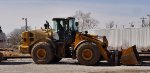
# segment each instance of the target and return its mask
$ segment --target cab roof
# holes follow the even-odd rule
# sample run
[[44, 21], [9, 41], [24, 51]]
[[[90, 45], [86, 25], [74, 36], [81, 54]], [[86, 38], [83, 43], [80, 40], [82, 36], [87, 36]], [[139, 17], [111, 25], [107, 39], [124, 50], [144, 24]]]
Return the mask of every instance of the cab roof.
[[51, 20], [61, 20], [72, 19], [76, 19], [73, 17], [69, 17], [67, 18], [54, 18]]
[[65, 20], [65, 18], [54, 18], [51, 20]]

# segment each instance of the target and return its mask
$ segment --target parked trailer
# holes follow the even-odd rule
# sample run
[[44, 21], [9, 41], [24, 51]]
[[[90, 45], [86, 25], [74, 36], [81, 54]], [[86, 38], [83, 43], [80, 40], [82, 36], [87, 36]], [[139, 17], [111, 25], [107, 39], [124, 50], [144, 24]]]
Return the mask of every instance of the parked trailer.
[[29, 55], [24, 55], [18, 52], [14, 52], [13, 49], [1, 48], [0, 49], [0, 62], [4, 60], [10, 59], [23, 58], [31, 58], [31, 56]]

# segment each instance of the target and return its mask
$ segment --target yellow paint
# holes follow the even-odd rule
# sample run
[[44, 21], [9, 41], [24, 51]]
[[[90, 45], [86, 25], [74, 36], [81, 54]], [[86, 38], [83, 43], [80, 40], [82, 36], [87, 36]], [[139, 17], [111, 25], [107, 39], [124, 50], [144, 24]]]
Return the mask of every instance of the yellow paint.
[[[23, 54], [25, 51], [25, 53], [29, 53], [29, 45], [30, 46], [40, 40], [44, 39], [48, 37], [52, 37], [52, 34], [53, 30], [49, 29], [38, 29], [36, 30], [28, 31], [22, 32], [22, 42], [20, 48], [20, 50]], [[29, 35], [31, 34], [34, 36]], [[32, 39], [32, 40], [31, 41], [31, 39]], [[28, 51], [28, 52], [27, 52], [27, 51]]]

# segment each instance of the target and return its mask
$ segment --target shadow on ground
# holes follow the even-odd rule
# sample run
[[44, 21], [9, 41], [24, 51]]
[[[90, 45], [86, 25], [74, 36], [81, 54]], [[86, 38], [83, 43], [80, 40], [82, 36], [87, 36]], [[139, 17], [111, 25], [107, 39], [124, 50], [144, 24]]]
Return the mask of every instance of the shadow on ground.
[[33, 62], [1, 62], [0, 65], [20, 65], [27, 64], [31, 64]]
[[[53, 63], [55, 64], [64, 65], [68, 64], [69, 65], [80, 65], [80, 63], [76, 61], [77, 62], [69, 62], [65, 61], [61, 61], [57, 63]], [[110, 66], [108, 67], [113, 66], [111, 65], [107, 62], [100, 62], [96, 65], [94, 66]], [[83, 66], [84, 66], [84, 65], [83, 64]]]
[[1, 65], [20, 65], [29, 64], [33, 63], [33, 62], [29, 60], [29, 61], [25, 59], [5, 59], [7, 60], [3, 60], [0, 64]]
[[[0, 64], [1, 65], [19, 65], [28, 64], [32, 64], [30, 63], [36, 64], [34, 63], [33, 63], [34, 62], [30, 59], [28, 60], [20, 59], [22, 60], [16, 59], [17, 60], [12, 59], [14, 60], [9, 59], [11, 60], [2, 61]], [[68, 59], [64, 59], [66, 60], [61, 60], [61, 61], [57, 63], [53, 63], [55, 64], [58, 65], [56, 64], [61, 65], [80, 65], [78, 61], [76, 60]], [[111, 64], [106, 61], [102, 61], [100, 62], [95, 66], [107, 66], [105, 67], [110, 66], [108, 67], [113, 66]], [[131, 65], [134, 66], [150, 66], [150, 61], [144, 61], [140, 64], [142, 65]]]
[[[62, 61], [54, 64], [64, 65], [66, 64], [73, 65], [80, 65], [79, 62], [70, 62], [72, 63], [68, 62]], [[110, 66], [108, 67], [112, 66], [112, 67], [114, 66], [107, 62], [100, 62], [95, 66], [107, 66], [105, 67]], [[150, 61], [145, 61], [147, 62], [141, 62], [141, 64], [139, 65], [130, 65], [131, 66], [150, 66]], [[122, 65], [121, 63], [120, 67]], [[124, 66], [126, 66], [125, 64]], [[128, 65], [128, 66], [129, 66], [129, 65]]]

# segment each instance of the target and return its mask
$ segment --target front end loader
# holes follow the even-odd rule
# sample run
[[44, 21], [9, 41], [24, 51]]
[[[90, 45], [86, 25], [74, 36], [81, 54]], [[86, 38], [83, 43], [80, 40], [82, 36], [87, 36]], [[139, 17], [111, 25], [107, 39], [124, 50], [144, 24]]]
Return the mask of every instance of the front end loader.
[[[53, 23], [54, 21], [53, 28], [49, 27], [49, 23], [43, 24], [45, 25], [45, 29], [39, 29], [28, 31], [23, 32], [22, 35], [22, 43], [20, 47], [21, 52], [24, 53], [30, 53], [34, 62], [37, 64], [41, 64], [54, 63], [58, 62], [63, 58], [68, 58], [77, 59], [81, 65], [95, 65], [101, 61], [101, 60], [105, 60], [111, 63], [116, 63], [116, 64], [121, 62], [124, 64], [126, 64], [128, 56], [131, 56], [127, 54], [135, 54], [134, 50], [129, 51], [126, 55], [126, 51], [114, 52], [115, 51], [109, 52], [111, 51], [107, 50], [108, 42], [106, 37], [104, 36], [102, 36], [103, 41], [101, 41], [99, 40], [99, 36], [95, 35], [88, 34], [87, 32], [83, 33], [79, 32], [78, 29], [78, 22], [75, 22], [75, 18], [71, 17], [67, 17], [69, 18], [53, 18]], [[135, 56], [131, 57], [128, 58], [138, 58]]]

